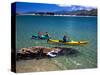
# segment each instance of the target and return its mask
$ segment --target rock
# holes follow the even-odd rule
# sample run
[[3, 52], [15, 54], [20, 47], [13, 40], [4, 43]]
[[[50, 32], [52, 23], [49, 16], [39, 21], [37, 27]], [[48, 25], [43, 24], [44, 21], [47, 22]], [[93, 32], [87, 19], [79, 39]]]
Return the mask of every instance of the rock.
[[29, 57], [36, 58], [41, 59], [39, 58], [45, 57], [49, 57], [47, 56], [51, 57], [54, 57], [64, 55], [76, 55], [74, 54], [78, 53], [75, 49], [69, 48], [67, 48], [55, 47], [49, 48], [41, 46], [33, 46], [35, 47], [26, 48], [22, 48], [20, 49], [18, 54], [17, 55], [18, 57], [23, 58]]

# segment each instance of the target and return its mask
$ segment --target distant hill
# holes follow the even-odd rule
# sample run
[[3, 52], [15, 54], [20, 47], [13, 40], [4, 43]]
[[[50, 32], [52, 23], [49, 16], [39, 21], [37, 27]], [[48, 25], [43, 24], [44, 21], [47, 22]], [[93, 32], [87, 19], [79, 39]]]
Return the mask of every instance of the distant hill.
[[[59, 14], [72, 15], [77, 15], [90, 16], [97, 16], [97, 9], [94, 9], [90, 10], [79, 10], [67, 12], [63, 11], [60, 13], [59, 11]], [[57, 12], [56, 11], [56, 13], [57, 13]]]
[[[38, 10], [40, 9], [36, 10], [33, 10], [25, 12], [17, 12], [16, 15], [21, 15], [26, 14], [24, 15], [29, 14], [43, 15], [74, 15], [78, 16], [76, 15], [83, 16], [97, 16], [97, 9], [93, 7], [89, 7], [76, 5], [73, 5], [69, 6], [63, 6], [65, 7], [55, 6], [60, 8], [58, 9], [60, 10], [53, 11], [47, 10], [49, 11], [40, 11], [44, 9]], [[53, 7], [52, 10], [54, 10]]]

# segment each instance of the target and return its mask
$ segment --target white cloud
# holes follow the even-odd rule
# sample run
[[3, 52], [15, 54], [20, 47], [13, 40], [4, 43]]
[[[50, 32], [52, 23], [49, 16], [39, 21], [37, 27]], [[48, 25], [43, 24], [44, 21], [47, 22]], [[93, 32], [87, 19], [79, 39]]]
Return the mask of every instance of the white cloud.
[[71, 4], [61, 3], [63, 4], [55, 4], [59, 6], [60, 6], [60, 7], [71, 6]]
[[62, 0], [62, 2], [56, 4], [59, 6], [63, 7], [73, 5], [80, 5], [84, 6], [97, 7], [98, 3], [99, 5], [98, 0]]

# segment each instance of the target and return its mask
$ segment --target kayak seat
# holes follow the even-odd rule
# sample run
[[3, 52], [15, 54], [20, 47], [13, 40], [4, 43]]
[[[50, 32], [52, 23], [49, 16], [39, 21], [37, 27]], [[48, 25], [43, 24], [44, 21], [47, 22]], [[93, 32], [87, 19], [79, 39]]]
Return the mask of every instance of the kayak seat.
[[63, 42], [63, 40], [59, 40], [59, 42]]

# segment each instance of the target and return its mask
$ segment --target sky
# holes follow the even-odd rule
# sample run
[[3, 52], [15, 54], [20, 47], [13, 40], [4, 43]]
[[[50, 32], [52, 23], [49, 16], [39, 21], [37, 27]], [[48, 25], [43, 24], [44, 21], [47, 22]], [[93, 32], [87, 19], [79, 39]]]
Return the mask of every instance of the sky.
[[[99, 2], [100, 0], [18, 0], [16, 1], [25, 2], [29, 2], [42, 3], [47, 3], [54, 4], [58, 4], [62, 6], [69, 5], [78, 5], [91, 6], [96, 6], [100, 5]], [[17, 0], [12, 0], [14, 2]]]
[[55, 4], [41, 3], [31, 3], [27, 2], [29, 3], [25, 2], [17, 2], [16, 5], [16, 12], [18, 13], [31, 12], [53, 12], [65, 10], [66, 11], [76, 10], [79, 9], [80, 10], [85, 9], [90, 10], [92, 8], [96, 8], [92, 6], [85, 7], [87, 6], [84, 6], [84, 8], [82, 4], [82, 6], [78, 5], [76, 6], [72, 5], [68, 4], [70, 5], [66, 4]]
[[33, 11], [38, 12], [42, 12], [55, 11], [63, 9], [58, 6], [54, 4], [48, 4], [44, 3], [46, 4], [42, 3], [24, 3], [20, 2], [22, 3], [17, 3], [16, 6], [16, 11], [19, 12], [31, 12], [31, 11], [35, 12]]

